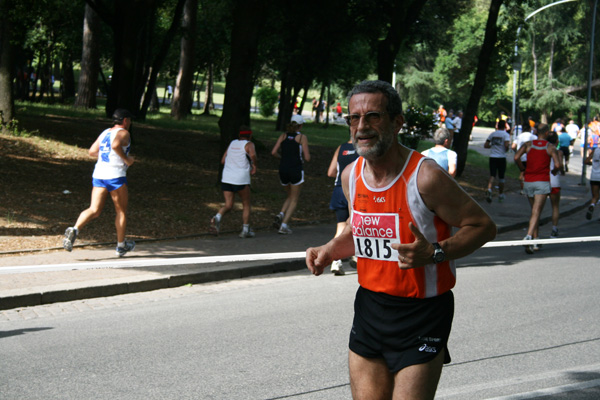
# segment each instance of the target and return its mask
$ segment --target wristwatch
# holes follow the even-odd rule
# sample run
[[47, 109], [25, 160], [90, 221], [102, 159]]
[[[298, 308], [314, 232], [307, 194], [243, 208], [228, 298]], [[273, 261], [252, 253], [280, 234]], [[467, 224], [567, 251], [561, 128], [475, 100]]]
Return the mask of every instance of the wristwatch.
[[436, 242], [437, 243], [432, 243], [434, 247], [434, 252], [432, 258], [434, 264], [443, 263], [446, 259], [446, 255], [441, 246]]

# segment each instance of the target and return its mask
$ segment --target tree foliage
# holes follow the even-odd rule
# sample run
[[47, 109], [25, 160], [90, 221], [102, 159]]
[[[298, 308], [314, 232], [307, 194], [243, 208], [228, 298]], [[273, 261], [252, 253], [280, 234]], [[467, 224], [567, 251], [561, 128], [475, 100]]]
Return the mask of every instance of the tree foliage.
[[[573, 116], [585, 101], [586, 93], [583, 83], [587, 82], [591, 18], [589, 2], [568, 2], [545, 9], [523, 23], [523, 32], [521, 36], [520, 54], [523, 61], [521, 73], [521, 93], [523, 113], [539, 115], [541, 120], [546, 121], [555, 116]], [[524, 11], [527, 15], [543, 5], [538, 3], [531, 3]], [[573, 86], [581, 86], [580, 90], [565, 92], [566, 87]], [[597, 98], [596, 90], [592, 98]]]
[[[184, 97], [189, 100], [202, 87], [206, 87], [205, 111], [210, 112], [213, 81], [227, 76], [226, 103], [222, 125], [230, 125], [224, 138], [237, 134], [237, 123], [248, 122], [252, 90], [257, 86], [274, 86], [274, 80], [280, 83], [280, 105], [277, 128], [281, 129], [289, 118], [296, 98], [305, 101], [308, 89], [319, 90], [321, 99], [331, 102], [342, 97], [357, 82], [373, 75], [389, 81], [393, 72], [397, 73], [397, 87], [406, 105], [432, 110], [441, 103], [456, 110], [466, 108], [474, 90], [480, 90], [476, 78], [492, 0], [428, 0], [399, 2], [391, 0], [344, 0], [292, 2], [281, 0], [261, 0], [259, 12], [236, 20], [233, 10], [244, 3], [236, 0], [198, 0], [194, 53], [190, 65], [194, 78]], [[475, 108], [480, 121], [493, 121], [500, 110], [511, 112], [513, 50], [518, 26], [523, 26], [518, 42], [522, 64], [520, 79], [522, 113], [552, 117], [576, 114], [584, 100], [591, 24], [590, 1], [571, 2], [548, 8], [526, 22], [524, 17], [553, 0], [505, 0], [498, 14], [495, 43], [489, 53], [483, 88]], [[178, 12], [183, 0], [85, 0], [102, 18], [97, 55], [100, 78], [93, 71], [87, 80], [92, 98], [96, 92], [91, 83], [98, 83], [98, 92], [108, 92], [107, 115], [117, 106], [129, 107], [143, 117], [159, 83], [174, 85], [179, 62], [179, 46], [173, 46], [184, 34]], [[5, 9], [3, 26], [10, 24], [11, 52], [1, 58], [5, 61], [12, 55], [6, 79], [13, 84], [11, 94], [22, 100], [65, 101], [74, 94], [73, 66], [84, 65], [82, 54], [84, 3], [65, 0], [2, 0]], [[233, 38], [237, 28], [253, 30], [260, 24], [257, 34], [254, 61], [244, 65], [243, 54]], [[62, 83], [59, 97], [52, 89], [52, 76]], [[591, 104], [597, 103], [599, 93], [595, 86]]]

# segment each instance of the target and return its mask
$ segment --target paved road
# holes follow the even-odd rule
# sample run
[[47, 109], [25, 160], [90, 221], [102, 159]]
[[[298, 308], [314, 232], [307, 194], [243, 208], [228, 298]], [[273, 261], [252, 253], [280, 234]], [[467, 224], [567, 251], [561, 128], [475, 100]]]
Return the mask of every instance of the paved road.
[[[348, 330], [352, 315], [352, 299], [357, 286], [356, 275], [311, 277], [305, 270], [277, 275], [54, 304], [0, 312], [0, 391], [6, 399], [88, 398], [105, 399], [349, 399], [346, 359]], [[460, 261], [455, 292], [457, 308], [450, 346], [453, 362], [445, 368], [438, 393], [440, 399], [541, 398], [564, 399], [597, 399], [600, 395], [600, 310], [596, 286], [600, 279], [596, 250], [585, 243], [546, 246], [533, 256], [527, 256], [521, 247], [483, 249]], [[563, 232], [568, 236], [598, 234], [598, 221], [586, 222], [581, 211], [562, 221]], [[519, 239], [522, 233], [513, 231], [501, 235], [500, 240]]]
[[[140, 242], [133, 253], [124, 259], [115, 259], [111, 246], [82, 248], [78, 246], [71, 254], [62, 250], [0, 257], [0, 309], [6, 309], [62, 301], [157, 289], [190, 283], [205, 282], [303, 268], [302, 259], [296, 258], [287, 261], [266, 263], [262, 262], [229, 264], [189, 264], [196, 257], [285, 252], [303, 252], [307, 247], [322, 244], [334, 235], [335, 225], [296, 227], [293, 236], [284, 238], [272, 231], [258, 231], [256, 239], [240, 240], [235, 234], [223, 235], [218, 238], [203, 235], [197, 238], [172, 241]], [[521, 230], [527, 223], [529, 216], [529, 206], [527, 200], [518, 194], [509, 192], [504, 203], [498, 203], [496, 199], [490, 204], [482, 200], [480, 204], [492, 216], [500, 231], [518, 230], [524, 236]], [[576, 152], [569, 173], [562, 178], [561, 211], [566, 215], [584, 208], [589, 200], [589, 187], [581, 185], [581, 159]], [[473, 141], [470, 147], [485, 154], [490, 151], [481, 147], [491, 129], [476, 128], [473, 135]], [[547, 237], [550, 232], [549, 222], [551, 207], [547, 204], [542, 215], [541, 237]], [[51, 272], [36, 272], [31, 268], [18, 267], [49, 265]], [[142, 263], [141, 268], [131, 268], [131, 262]], [[151, 266], [151, 262], [160, 262], [162, 266]], [[508, 159], [512, 158], [509, 152]]]

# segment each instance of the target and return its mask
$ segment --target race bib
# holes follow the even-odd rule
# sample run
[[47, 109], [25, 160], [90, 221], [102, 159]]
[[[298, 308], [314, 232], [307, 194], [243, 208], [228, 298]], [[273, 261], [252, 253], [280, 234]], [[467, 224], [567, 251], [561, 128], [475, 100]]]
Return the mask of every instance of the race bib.
[[395, 243], [399, 245], [399, 218], [398, 214], [390, 213], [364, 213], [357, 211], [353, 211], [352, 222], [352, 231], [355, 248], [355, 255], [359, 257], [385, 261], [398, 261], [398, 252], [390, 246]]

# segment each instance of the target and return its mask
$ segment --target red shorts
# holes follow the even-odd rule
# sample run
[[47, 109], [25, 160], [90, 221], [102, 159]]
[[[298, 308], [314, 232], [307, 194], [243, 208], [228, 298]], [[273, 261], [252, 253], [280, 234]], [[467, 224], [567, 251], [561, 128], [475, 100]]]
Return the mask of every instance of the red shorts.
[[552, 195], [553, 194], [559, 194], [561, 189], [560, 187], [552, 187], [551, 190], [550, 194]]

